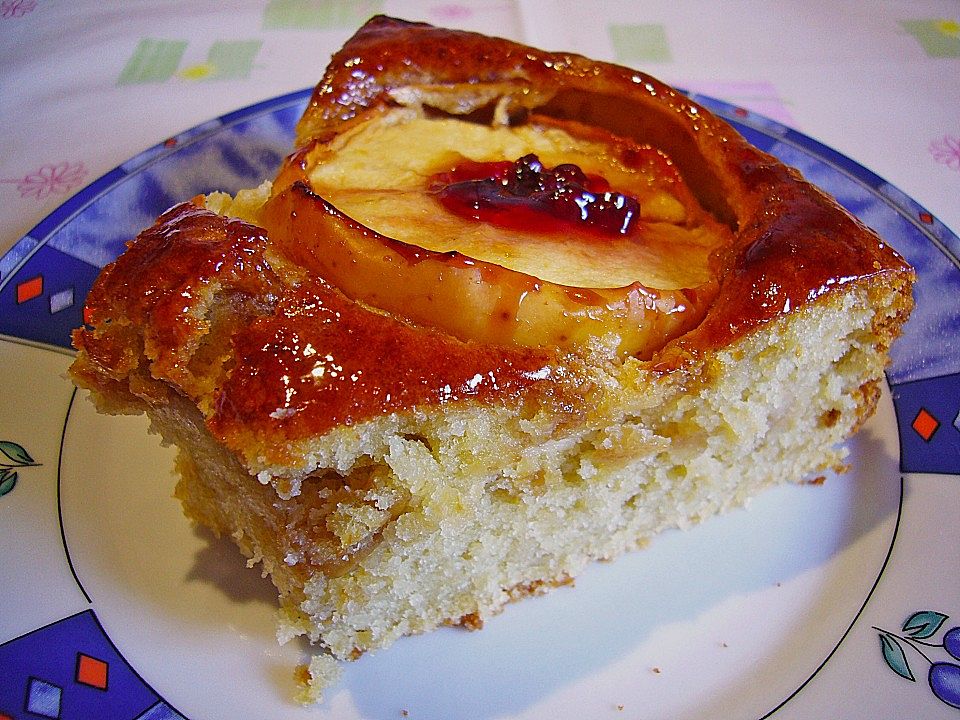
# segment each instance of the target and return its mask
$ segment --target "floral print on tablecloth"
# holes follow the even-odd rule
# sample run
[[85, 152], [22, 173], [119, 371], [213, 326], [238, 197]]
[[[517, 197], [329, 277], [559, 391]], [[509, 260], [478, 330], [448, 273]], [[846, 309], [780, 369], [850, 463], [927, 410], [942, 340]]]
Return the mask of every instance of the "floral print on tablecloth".
[[934, 140], [929, 144], [929, 152], [935, 161], [945, 165], [951, 169], [960, 172], [960, 137], [948, 134]]
[[43, 199], [52, 194], [64, 195], [82, 185], [87, 179], [88, 171], [83, 162], [62, 161], [62, 162], [45, 164], [20, 178], [6, 178], [0, 179], [0, 184], [10, 184], [15, 185], [22, 198], [30, 198]]
[[0, 18], [16, 18], [21, 17], [33, 11], [37, 5], [37, 0], [3, 0], [0, 3]]

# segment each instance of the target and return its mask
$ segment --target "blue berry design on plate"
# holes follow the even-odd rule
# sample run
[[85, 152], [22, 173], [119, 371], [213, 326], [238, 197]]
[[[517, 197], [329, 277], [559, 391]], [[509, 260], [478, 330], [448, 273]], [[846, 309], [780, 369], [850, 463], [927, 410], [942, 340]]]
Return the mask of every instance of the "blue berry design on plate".
[[[900, 634], [873, 627], [878, 631], [883, 658], [889, 668], [905, 679], [915, 682], [916, 678], [910, 667], [905, 646], [921, 657], [929, 666], [927, 675], [930, 688], [937, 698], [948, 705], [960, 709], [960, 626], [952, 627], [943, 634], [940, 643], [933, 639], [950, 616], [935, 611], [925, 610], [913, 613], [904, 623]], [[930, 657], [940, 648], [950, 659], [937, 660]]]
[[0, 441], [0, 497], [9, 494], [14, 488], [18, 480], [18, 468], [39, 466], [20, 444], [9, 441]]

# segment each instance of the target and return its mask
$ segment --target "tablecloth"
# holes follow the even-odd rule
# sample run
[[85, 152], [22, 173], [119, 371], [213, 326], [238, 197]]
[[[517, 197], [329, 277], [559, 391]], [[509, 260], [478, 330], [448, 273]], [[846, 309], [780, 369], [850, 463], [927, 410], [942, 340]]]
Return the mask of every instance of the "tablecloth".
[[258, 0], [179, 0], [123, 2], [56, 2], [52, 0], [1, 0], [0, 5], [0, 126], [3, 130], [0, 163], [0, 252], [5, 250], [72, 193], [144, 149], [209, 118], [258, 101], [315, 84], [331, 54], [370, 14], [381, 13], [506, 36], [550, 49], [563, 49], [638, 67], [670, 83], [768, 115], [838, 150], [897, 186], [955, 231], [960, 229], [960, 7], [951, 0], [852, 2], [811, 1], [686, 3], [667, 0], [583, 2], [566, 0], [418, 1]]

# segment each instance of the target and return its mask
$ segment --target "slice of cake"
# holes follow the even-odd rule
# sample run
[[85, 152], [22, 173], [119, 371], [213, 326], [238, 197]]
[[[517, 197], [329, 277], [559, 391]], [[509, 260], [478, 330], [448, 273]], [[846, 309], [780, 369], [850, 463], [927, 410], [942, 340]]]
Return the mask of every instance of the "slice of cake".
[[[179, 448], [177, 493], [189, 517], [236, 542], [279, 590], [282, 638], [305, 634], [334, 658], [347, 659], [446, 623], [476, 628], [510, 601], [566, 583], [592, 561], [638, 548], [663, 529], [687, 526], [741, 504], [764, 488], [844, 468], [843, 444], [874, 410], [889, 348], [910, 310], [913, 272], [885, 243], [797, 173], [746, 143], [730, 126], [662, 83], [629, 69], [463, 32], [375, 17], [335, 55], [298, 126], [297, 147], [273, 182], [237, 195], [197, 198], [169, 210], [101, 274], [88, 299], [89, 325], [76, 331], [73, 376], [104, 412], [145, 412], [164, 439]], [[325, 672], [318, 659], [307, 674]]]

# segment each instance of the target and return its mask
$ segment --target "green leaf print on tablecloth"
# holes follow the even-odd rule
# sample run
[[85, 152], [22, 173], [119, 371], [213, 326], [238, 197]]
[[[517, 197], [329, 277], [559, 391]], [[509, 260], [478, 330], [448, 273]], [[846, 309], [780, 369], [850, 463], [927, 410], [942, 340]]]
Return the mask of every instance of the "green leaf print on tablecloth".
[[315, 29], [352, 27], [359, 26], [371, 16], [382, 12], [383, 1], [377, 0], [366, 0], [358, 2], [345, 2], [341, 0], [269, 0], [263, 15], [263, 29]]
[[960, 21], [948, 19], [936, 19], [934, 20], [905, 20], [900, 22], [901, 26], [919, 42], [928, 56], [938, 58], [949, 58], [960, 57]]
[[616, 61], [620, 63], [628, 64], [638, 62], [669, 62], [672, 58], [665, 28], [660, 24], [611, 24], [608, 30]]
[[140, 41], [117, 81], [118, 85], [157, 83], [165, 82], [175, 75], [188, 80], [214, 80], [243, 79], [249, 77], [254, 61], [263, 43], [260, 39], [242, 40], [222, 40], [213, 42], [207, 50], [206, 61], [179, 68], [188, 45], [187, 40], [163, 40], [151, 38], [145, 38]]

